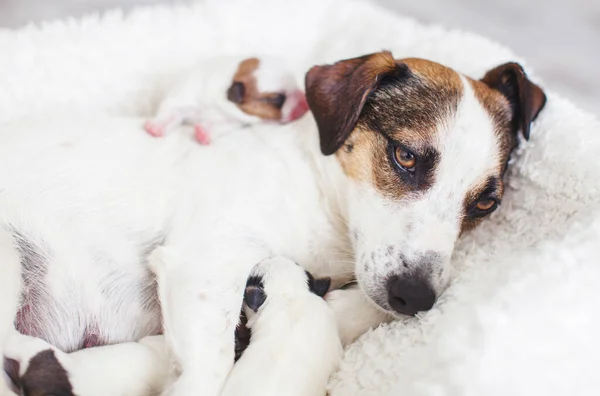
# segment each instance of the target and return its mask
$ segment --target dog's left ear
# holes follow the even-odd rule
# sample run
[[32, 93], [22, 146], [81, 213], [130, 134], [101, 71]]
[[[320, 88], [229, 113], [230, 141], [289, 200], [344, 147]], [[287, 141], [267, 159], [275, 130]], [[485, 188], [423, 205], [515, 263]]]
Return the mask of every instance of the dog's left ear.
[[329, 277], [315, 279], [308, 271], [305, 271], [307, 275], [307, 280], [310, 291], [320, 297], [324, 297], [329, 290], [331, 283], [331, 278]]
[[369, 94], [378, 87], [382, 79], [400, 70], [405, 72], [405, 68], [398, 66], [389, 50], [377, 53], [340, 61], [332, 65], [313, 66], [305, 76], [306, 99], [313, 114], [319, 130], [321, 150], [323, 154], [328, 155], [333, 154], [344, 142], [354, 128]]
[[513, 127], [516, 131], [520, 130], [527, 141], [530, 135], [530, 124], [535, 119], [546, 103], [546, 96], [541, 88], [529, 80], [522, 67], [517, 63], [510, 62], [499, 66], [487, 72], [481, 81], [490, 87], [499, 91], [507, 98], [511, 106]]

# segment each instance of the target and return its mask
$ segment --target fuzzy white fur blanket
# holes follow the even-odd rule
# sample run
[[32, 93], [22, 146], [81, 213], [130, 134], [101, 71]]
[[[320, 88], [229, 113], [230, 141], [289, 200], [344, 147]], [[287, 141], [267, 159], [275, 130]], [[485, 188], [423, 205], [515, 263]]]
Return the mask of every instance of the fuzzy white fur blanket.
[[[599, 178], [600, 132], [599, 122], [547, 88], [549, 102], [532, 129], [531, 141], [522, 145], [509, 174], [510, 184], [500, 211], [474, 231], [463, 237], [455, 255], [455, 280], [434, 309], [422, 317], [389, 324], [368, 333], [349, 348], [338, 373], [331, 380], [330, 395], [400, 395], [547, 396], [600, 394], [600, 297], [600, 210]], [[511, 59], [526, 63], [507, 49], [476, 35], [416, 23], [364, 2], [354, 3], [343, 0], [263, 1], [204, 1], [187, 8], [143, 8], [125, 16], [119, 12], [10, 31], [0, 31], [0, 123], [25, 116], [69, 112], [82, 112], [147, 115], [154, 110], [159, 98], [177, 75], [202, 57], [223, 53], [274, 53], [286, 56], [297, 69], [299, 80], [308, 66], [387, 48], [397, 57], [415, 56], [435, 60], [477, 77], [491, 67]], [[535, 72], [525, 67], [536, 81]]]

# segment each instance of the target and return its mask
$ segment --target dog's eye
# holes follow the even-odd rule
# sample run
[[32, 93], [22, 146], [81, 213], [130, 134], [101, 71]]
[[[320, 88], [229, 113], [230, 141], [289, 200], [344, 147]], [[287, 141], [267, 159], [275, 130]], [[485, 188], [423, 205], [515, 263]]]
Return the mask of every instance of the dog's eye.
[[477, 202], [476, 207], [479, 211], [486, 212], [490, 211], [491, 210], [496, 207], [498, 202], [496, 199], [492, 198], [482, 198]]
[[273, 94], [275, 95], [270, 95], [262, 98], [261, 101], [262, 101], [279, 109], [281, 109], [282, 108], [284, 104], [286, 99], [286, 95], [284, 94]]
[[395, 158], [397, 163], [403, 168], [409, 171], [413, 172], [416, 164], [416, 159], [414, 155], [410, 152], [406, 150], [401, 147], [395, 147]]

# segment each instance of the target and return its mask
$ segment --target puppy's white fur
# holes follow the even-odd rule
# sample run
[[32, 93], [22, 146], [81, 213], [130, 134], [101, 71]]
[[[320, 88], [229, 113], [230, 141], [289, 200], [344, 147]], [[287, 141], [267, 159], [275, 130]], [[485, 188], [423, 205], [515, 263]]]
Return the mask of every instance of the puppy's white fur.
[[[227, 91], [233, 82], [233, 78], [240, 64], [246, 58], [238, 56], [220, 56], [204, 60], [196, 65], [177, 82], [161, 103], [155, 117], [145, 124], [145, 128], [151, 135], [161, 136], [172, 131], [174, 126], [184, 123], [194, 124], [196, 130], [196, 137], [200, 142], [205, 143], [239, 127], [265, 122], [262, 118], [246, 113], [227, 98]], [[259, 68], [253, 72], [259, 92], [278, 92], [286, 95], [280, 122], [284, 123], [292, 121], [299, 116], [297, 107], [305, 102], [304, 96], [297, 84], [293, 74], [283, 59], [264, 55], [259, 58]]]
[[251, 329], [251, 342], [230, 373], [221, 396], [236, 396], [240, 395], [255, 396], [323, 396], [329, 375], [336, 369], [343, 354], [343, 349], [338, 335], [335, 315], [323, 299], [310, 291], [307, 282], [307, 277], [303, 269], [288, 259], [278, 257], [260, 262], [253, 270], [251, 275], [261, 278], [266, 301], [255, 312], [245, 304], [244, 309], [248, 318], [247, 326]]
[[[171, 368], [168, 357], [168, 348], [162, 336], [154, 336], [146, 337], [139, 341], [81, 350], [70, 354], [66, 354], [38, 338], [30, 337], [14, 332], [10, 338], [5, 352], [6, 356], [19, 362], [19, 377], [23, 376], [30, 366], [31, 359], [43, 351], [52, 350], [58, 362], [66, 372], [74, 394], [85, 396], [141, 396], [158, 394], [162, 389]], [[37, 369], [48, 369], [49, 374], [53, 372], [50, 366]], [[47, 391], [58, 391], [51, 389]]]

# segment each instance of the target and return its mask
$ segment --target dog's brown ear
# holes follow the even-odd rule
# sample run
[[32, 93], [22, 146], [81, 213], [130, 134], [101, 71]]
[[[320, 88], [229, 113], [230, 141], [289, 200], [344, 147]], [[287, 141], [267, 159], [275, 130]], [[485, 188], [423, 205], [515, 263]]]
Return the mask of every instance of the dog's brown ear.
[[323, 154], [328, 155], [333, 154], [344, 142], [354, 128], [369, 94], [375, 89], [383, 78], [397, 71], [397, 65], [390, 51], [384, 51], [355, 58], [340, 61], [332, 65], [313, 66], [307, 73], [305, 78], [306, 98], [317, 124], [319, 130], [321, 150]]
[[540, 87], [529, 80], [523, 68], [517, 63], [510, 62], [499, 66], [487, 72], [481, 81], [490, 87], [499, 91], [507, 98], [511, 106], [513, 125], [515, 130], [520, 130], [527, 141], [530, 135], [530, 124], [535, 119], [546, 103], [546, 96]]

